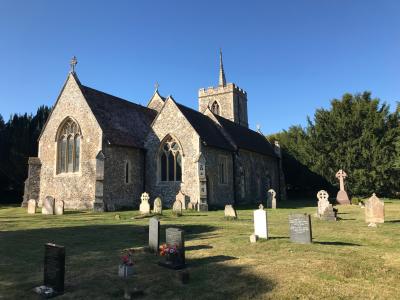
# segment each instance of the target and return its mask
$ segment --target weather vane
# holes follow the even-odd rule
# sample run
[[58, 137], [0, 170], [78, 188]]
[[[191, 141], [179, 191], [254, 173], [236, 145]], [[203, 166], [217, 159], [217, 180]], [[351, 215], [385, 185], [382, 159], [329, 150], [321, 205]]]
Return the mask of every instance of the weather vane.
[[71, 68], [70, 71], [71, 73], [75, 73], [75, 68], [78, 62], [77, 63], [77, 59], [76, 56], [73, 56], [72, 60], [71, 58], [70, 67]]

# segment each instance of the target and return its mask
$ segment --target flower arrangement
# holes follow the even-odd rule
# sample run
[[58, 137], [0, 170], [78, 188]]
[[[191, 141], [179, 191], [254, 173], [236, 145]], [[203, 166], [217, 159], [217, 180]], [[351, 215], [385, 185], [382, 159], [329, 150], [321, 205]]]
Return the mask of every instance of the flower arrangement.
[[166, 256], [170, 257], [177, 256], [179, 254], [179, 250], [177, 246], [178, 245], [169, 246], [165, 244], [164, 243], [161, 247], [160, 251], [160, 255], [162, 256]]
[[133, 266], [134, 263], [133, 258], [133, 252], [130, 250], [128, 250], [121, 258], [121, 265], [128, 266]]

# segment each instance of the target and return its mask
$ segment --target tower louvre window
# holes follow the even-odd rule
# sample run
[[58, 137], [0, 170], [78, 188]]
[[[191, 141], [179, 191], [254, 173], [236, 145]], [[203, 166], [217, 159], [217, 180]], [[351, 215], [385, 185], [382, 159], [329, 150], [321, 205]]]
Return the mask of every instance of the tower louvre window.
[[214, 101], [211, 107], [211, 110], [214, 114], [219, 115], [220, 115], [220, 109], [219, 105], [217, 101]]

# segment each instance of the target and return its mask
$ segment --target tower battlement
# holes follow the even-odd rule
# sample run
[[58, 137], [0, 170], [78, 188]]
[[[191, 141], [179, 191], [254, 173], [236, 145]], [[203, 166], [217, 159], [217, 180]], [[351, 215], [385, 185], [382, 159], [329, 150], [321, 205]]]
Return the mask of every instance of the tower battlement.
[[247, 92], [243, 89], [237, 86], [237, 85], [233, 83], [229, 83], [224, 86], [211, 87], [205, 88], [200, 88], [198, 94], [199, 97], [201, 97], [218, 94], [222, 93], [233, 92], [240, 93], [246, 96], [247, 96]]

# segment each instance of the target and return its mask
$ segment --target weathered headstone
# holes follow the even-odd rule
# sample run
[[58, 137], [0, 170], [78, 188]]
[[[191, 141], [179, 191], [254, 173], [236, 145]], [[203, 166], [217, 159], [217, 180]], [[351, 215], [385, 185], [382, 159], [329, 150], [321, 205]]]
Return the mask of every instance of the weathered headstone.
[[155, 217], [153, 217], [149, 219], [149, 251], [153, 253], [158, 254], [159, 248], [160, 225], [160, 221]]
[[65, 263], [65, 248], [66, 247], [50, 243], [45, 244], [44, 267], [44, 285], [36, 288], [35, 291], [42, 295], [46, 297], [50, 297], [55, 296], [64, 292]]
[[173, 214], [177, 215], [178, 216], [182, 215], [182, 205], [181, 201], [177, 200], [175, 200], [175, 202], [173, 204], [172, 211], [173, 209]]
[[267, 204], [267, 208], [277, 209], [276, 208], [276, 194], [275, 190], [271, 189], [269, 189], [267, 193], [268, 193]]
[[379, 199], [376, 195], [377, 194], [373, 193], [372, 197], [368, 199], [365, 203], [365, 219], [366, 223], [373, 224], [380, 223], [384, 223], [384, 202]]
[[162, 212], [162, 201], [160, 197], [158, 197], [154, 200], [153, 207], [153, 213], [156, 214], [160, 214], [161, 216]]
[[176, 195], [176, 200], [179, 200], [182, 204], [182, 209], [185, 210], [186, 210], [189, 202], [189, 197], [185, 195], [182, 191], [178, 191], [180, 192]]
[[60, 200], [56, 199], [58, 200], [55, 200], [55, 202], [54, 211], [55, 215], [63, 215], [64, 213], [64, 201]]
[[159, 263], [160, 265], [168, 267], [174, 269], [181, 269], [185, 267], [185, 254], [184, 235], [184, 231], [180, 229], [176, 228], [166, 228], [166, 243], [167, 247], [176, 247], [178, 251], [176, 255], [166, 255], [166, 263]]
[[267, 217], [267, 213], [264, 209], [263, 205], [261, 204], [260, 203], [259, 209], [254, 211], [253, 213], [254, 217], [254, 234], [258, 236], [260, 238], [268, 239], [268, 232]]
[[234, 209], [233, 205], [225, 205], [225, 209], [224, 212], [225, 218], [231, 219], [235, 219], [237, 218], [237, 214], [235, 209]]
[[196, 208], [196, 203], [190, 202], [189, 201], [187, 209], [190, 210], [195, 210]]
[[318, 201], [318, 205], [317, 216], [322, 220], [332, 221], [336, 221], [336, 212], [333, 208], [332, 204], [329, 203], [329, 194], [324, 190], [320, 190], [317, 194]]
[[258, 239], [258, 236], [256, 234], [252, 234], [251, 236], [250, 234], [250, 242], [252, 243], [256, 243]]
[[28, 199], [27, 206], [27, 213], [30, 214], [35, 214], [36, 212], [37, 203], [35, 199], [30, 199], [29, 201]]
[[340, 169], [336, 174], [336, 178], [339, 179], [340, 189], [338, 193], [337, 194], [336, 201], [337, 199], [338, 204], [350, 204], [350, 201], [344, 186], [344, 180], [347, 176], [347, 175], [344, 171]]
[[44, 202], [43, 200], [42, 209], [42, 214], [49, 215], [53, 215], [54, 213], [54, 198], [50, 196], [46, 196]]
[[140, 207], [139, 209], [141, 214], [150, 214], [149, 194], [145, 192], [141, 194], [141, 202]]
[[306, 214], [291, 214], [290, 213], [289, 218], [290, 238], [291, 242], [298, 243], [306, 244], [312, 242], [312, 235], [311, 220], [310, 215]]

